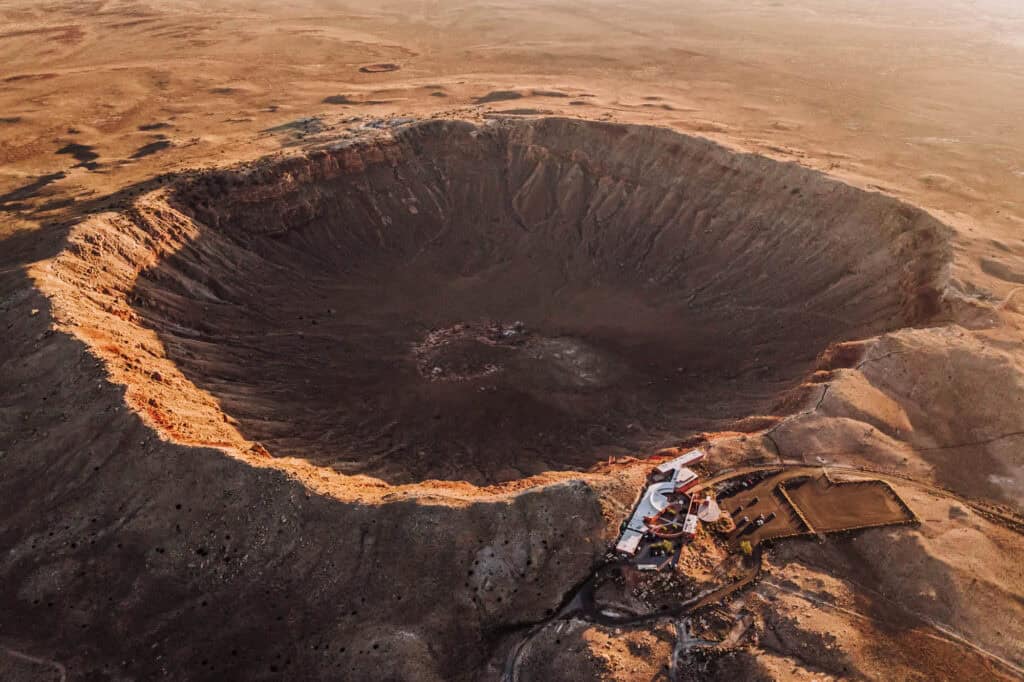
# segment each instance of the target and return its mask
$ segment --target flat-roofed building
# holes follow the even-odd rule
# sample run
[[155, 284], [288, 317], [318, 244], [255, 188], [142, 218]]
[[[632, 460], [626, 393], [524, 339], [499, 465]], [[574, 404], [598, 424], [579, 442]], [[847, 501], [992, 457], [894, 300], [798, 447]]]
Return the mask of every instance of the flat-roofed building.
[[655, 468], [655, 472], [662, 475], [665, 475], [684, 467], [690, 466], [698, 463], [706, 457], [706, 451], [698, 448], [689, 451], [679, 456], [664, 462]]
[[629, 528], [627, 528], [622, 534], [616, 546], [616, 551], [630, 555], [635, 555], [638, 549], [643, 533]]
[[675, 471], [672, 481], [676, 493], [684, 493], [698, 483], [699, 477], [695, 472], [688, 468], [683, 467]]

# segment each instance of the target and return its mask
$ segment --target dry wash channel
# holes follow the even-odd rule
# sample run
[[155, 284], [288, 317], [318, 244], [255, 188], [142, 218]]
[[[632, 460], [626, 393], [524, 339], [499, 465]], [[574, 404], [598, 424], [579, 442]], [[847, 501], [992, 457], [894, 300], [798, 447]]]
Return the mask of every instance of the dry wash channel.
[[[558, 119], [486, 123], [428, 121], [276, 160], [201, 175], [139, 200], [133, 211], [76, 231], [64, 260], [105, 254], [101, 275], [82, 276], [87, 267], [65, 268], [111, 318], [82, 334], [116, 361], [117, 324], [146, 328], [158, 355], [183, 378], [175, 387], [126, 361], [122, 368], [150, 422], [185, 440], [220, 442], [229, 428], [273, 453], [400, 484], [434, 478], [484, 483], [514, 479], [554, 469], [583, 469], [611, 452], [642, 448], [778, 410], [780, 395], [800, 383], [829, 344], [926, 321], [938, 313], [947, 254], [945, 227], [924, 212], [885, 196], [860, 190], [799, 166], [730, 151], [708, 141], [659, 129]], [[186, 389], [203, 398], [173, 411], [162, 406]], [[115, 315], [119, 299], [132, 307]]]

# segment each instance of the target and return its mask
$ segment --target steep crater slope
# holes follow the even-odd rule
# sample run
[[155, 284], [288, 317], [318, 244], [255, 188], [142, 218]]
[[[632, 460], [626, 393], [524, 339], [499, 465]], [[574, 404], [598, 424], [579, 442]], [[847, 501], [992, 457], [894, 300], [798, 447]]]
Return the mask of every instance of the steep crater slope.
[[130, 221], [135, 242], [153, 243], [127, 293], [136, 322], [156, 332], [168, 357], [190, 382], [213, 398], [246, 439], [260, 441], [271, 453], [401, 484], [435, 478], [495, 483], [551, 470], [584, 468], [614, 452], [648, 447], [698, 431], [734, 427], [738, 419], [777, 412], [780, 398], [804, 379], [829, 344], [924, 322], [938, 315], [948, 253], [944, 226], [925, 213], [889, 197], [853, 188], [801, 167], [733, 152], [708, 141], [660, 129], [555, 119], [484, 124], [443, 121], [419, 123], [368, 139], [202, 176], [178, 185], [163, 202], [140, 203]]

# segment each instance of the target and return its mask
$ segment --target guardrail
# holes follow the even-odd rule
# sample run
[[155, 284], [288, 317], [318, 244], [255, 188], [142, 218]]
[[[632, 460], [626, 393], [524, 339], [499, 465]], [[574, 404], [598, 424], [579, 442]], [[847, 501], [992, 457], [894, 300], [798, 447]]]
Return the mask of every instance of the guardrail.
[[796, 503], [795, 503], [786, 490], [785, 482], [780, 482], [776, 487], [776, 489], [795, 513], [797, 517], [804, 525], [807, 530], [804, 532], [813, 533], [817, 533], [813, 526]]

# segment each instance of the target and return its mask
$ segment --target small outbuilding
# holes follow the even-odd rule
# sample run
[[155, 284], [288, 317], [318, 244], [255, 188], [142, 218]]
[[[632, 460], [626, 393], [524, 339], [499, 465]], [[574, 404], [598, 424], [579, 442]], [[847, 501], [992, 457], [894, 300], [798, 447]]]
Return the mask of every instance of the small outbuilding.
[[683, 522], [683, 535], [692, 538], [696, 536], [698, 531], [698, 517], [693, 514], [687, 514]]

